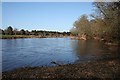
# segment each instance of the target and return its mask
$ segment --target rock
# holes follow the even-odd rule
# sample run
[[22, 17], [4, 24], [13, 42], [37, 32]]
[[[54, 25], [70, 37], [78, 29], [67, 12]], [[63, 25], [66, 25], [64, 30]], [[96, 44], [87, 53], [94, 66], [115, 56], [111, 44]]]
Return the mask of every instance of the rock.
[[61, 65], [59, 64], [54, 61], [53, 61], [50, 63], [58, 65], [59, 66]]

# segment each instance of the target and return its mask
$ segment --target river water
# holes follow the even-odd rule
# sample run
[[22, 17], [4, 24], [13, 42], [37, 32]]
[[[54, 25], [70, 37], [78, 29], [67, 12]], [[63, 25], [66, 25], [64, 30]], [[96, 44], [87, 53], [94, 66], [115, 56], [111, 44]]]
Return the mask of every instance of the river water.
[[112, 49], [105, 45], [101, 42], [93, 40], [84, 41], [82, 40], [73, 40], [69, 38], [27, 38], [23, 39], [1, 39], [0, 41], [2, 41], [2, 71], [6, 71], [16, 69], [14, 68], [29, 67], [46, 66], [57, 66], [51, 62], [55, 62], [62, 65], [65, 64], [72, 64], [86, 62], [90, 61], [101, 60], [112, 59], [118, 57], [119, 55], [117, 50], [112, 48]]

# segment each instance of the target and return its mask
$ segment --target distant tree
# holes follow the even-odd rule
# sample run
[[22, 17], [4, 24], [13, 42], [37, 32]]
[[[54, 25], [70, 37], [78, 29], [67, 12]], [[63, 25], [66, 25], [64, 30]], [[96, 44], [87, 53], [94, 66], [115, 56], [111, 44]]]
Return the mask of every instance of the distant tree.
[[5, 35], [5, 33], [3, 29], [2, 31], [2, 35]]
[[21, 35], [25, 35], [25, 30], [23, 29], [21, 29], [20, 32]]
[[37, 30], [33, 30], [30, 32], [34, 35], [38, 35], [38, 31]]
[[4, 33], [5, 35], [4, 30], [0, 29], [0, 35], [4, 35]]
[[30, 35], [30, 33], [27, 29], [25, 32], [26, 35]]
[[2, 29], [0, 29], [0, 35], [2, 35]]
[[18, 29], [16, 28], [14, 28], [13, 33], [14, 31], [14, 35], [18, 35], [19, 33]]
[[6, 30], [7, 34], [9, 35], [13, 35], [13, 29], [10, 25]]

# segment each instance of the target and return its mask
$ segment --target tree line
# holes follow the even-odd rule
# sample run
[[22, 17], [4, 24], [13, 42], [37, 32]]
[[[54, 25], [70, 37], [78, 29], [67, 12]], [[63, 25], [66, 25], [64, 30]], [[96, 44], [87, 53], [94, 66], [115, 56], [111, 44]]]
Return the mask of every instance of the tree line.
[[83, 36], [87, 37], [86, 36], [89, 38], [96, 38], [105, 40], [109, 42], [120, 42], [120, 38], [119, 34], [120, 28], [120, 1], [116, 2], [94, 2], [93, 5], [95, 9], [95, 13], [90, 15], [93, 18], [89, 20], [87, 15], [85, 14], [82, 15], [79, 19], [74, 22], [73, 27], [70, 31], [72, 34], [72, 35], [81, 37]]
[[38, 30], [34, 30], [30, 31], [26, 30], [23, 29], [19, 30], [15, 28], [14, 29], [10, 26], [8, 27], [7, 28], [7, 29], [2, 30], [4, 29], [0, 29], [0, 34], [3, 35], [32, 35], [36, 36], [47, 37], [47, 36], [52, 37], [59, 37], [66, 36], [70, 36], [70, 32], [63, 32], [49, 31]]

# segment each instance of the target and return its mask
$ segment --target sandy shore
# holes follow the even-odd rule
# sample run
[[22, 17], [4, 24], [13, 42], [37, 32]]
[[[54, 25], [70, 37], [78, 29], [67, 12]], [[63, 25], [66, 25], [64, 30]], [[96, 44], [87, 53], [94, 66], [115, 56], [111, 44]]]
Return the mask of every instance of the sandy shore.
[[[113, 78], [119, 78], [120, 80], [120, 59], [111, 59], [113, 60], [97, 61], [84, 63], [72, 64], [58, 66], [52, 67], [31, 67], [21, 68], [11, 71], [7, 72], [3, 72], [2, 76], [4, 80], [8, 79], [9, 80], [13, 78], [19, 78], [19, 79], [16, 80], [21, 80], [20, 78], [33, 78], [31, 79], [36, 78], [34, 79], [39, 78], [50, 78], [48, 79], [55, 78], [110, 78], [108, 79]], [[25, 79], [21, 79], [23, 80]]]

